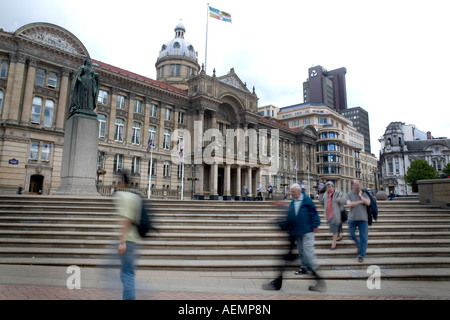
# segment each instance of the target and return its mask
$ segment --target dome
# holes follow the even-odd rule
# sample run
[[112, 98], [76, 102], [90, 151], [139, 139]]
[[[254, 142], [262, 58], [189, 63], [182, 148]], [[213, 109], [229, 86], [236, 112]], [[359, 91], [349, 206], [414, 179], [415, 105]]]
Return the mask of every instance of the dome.
[[175, 33], [175, 38], [162, 46], [159, 56], [159, 58], [163, 58], [169, 56], [184, 56], [192, 59], [197, 62], [198, 55], [195, 51], [193, 46], [191, 43], [184, 39], [184, 34], [186, 30], [183, 24], [179, 23], [174, 29]]

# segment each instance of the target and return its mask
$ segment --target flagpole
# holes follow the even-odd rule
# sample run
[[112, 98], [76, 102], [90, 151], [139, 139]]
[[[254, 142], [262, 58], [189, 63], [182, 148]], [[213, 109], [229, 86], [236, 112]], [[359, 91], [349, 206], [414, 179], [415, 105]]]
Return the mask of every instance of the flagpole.
[[309, 166], [309, 162], [307, 159], [308, 178], [308, 196], [312, 195], [310, 193], [310, 171]]
[[149, 173], [149, 180], [148, 195], [148, 199], [150, 199], [151, 193], [151, 184], [152, 168], [152, 154], [153, 148], [152, 144], [153, 144], [151, 141], [150, 145], [151, 143], [150, 147], [151, 151], [150, 168]]
[[181, 196], [181, 200], [183, 200], [184, 194], [184, 147], [183, 145], [183, 149], [182, 153], [183, 151], [182, 162], [182, 179]]
[[205, 72], [206, 74], [207, 66], [207, 54], [208, 38], [208, 32], [209, 10], [209, 3], [207, 3], [207, 13], [206, 32], [206, 36], [205, 53]]

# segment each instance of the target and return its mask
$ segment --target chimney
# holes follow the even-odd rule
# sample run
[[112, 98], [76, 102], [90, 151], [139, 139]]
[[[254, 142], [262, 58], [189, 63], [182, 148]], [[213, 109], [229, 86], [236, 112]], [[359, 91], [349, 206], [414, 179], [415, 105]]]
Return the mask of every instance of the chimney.
[[427, 140], [431, 140], [432, 138], [431, 133], [429, 130], [427, 133]]

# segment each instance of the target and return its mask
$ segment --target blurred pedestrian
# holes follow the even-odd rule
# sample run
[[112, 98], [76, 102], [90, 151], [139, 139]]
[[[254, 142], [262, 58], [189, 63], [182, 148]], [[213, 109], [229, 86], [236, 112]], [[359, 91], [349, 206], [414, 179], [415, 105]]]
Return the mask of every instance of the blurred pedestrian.
[[280, 290], [282, 285], [283, 276], [283, 272], [288, 262], [293, 260], [292, 250], [296, 240], [298, 253], [301, 264], [300, 270], [304, 273], [307, 273], [307, 270], [311, 270], [317, 282], [315, 286], [310, 286], [309, 291], [322, 291], [325, 287], [324, 281], [317, 272], [319, 267], [314, 250], [314, 235], [318, 230], [320, 223], [320, 218], [313, 201], [302, 190], [300, 184], [292, 184], [290, 189], [292, 200], [287, 209], [285, 220], [278, 222], [281, 229], [288, 232], [290, 244], [291, 244], [289, 253], [284, 258], [285, 260], [280, 269], [280, 274], [278, 278], [263, 286], [263, 289], [270, 290]]
[[273, 189], [272, 185], [269, 185], [267, 189], [268, 193], [268, 199], [272, 199], [273, 201], [273, 194], [272, 196], [273, 190]]
[[261, 184], [262, 183], [259, 183], [257, 189], [257, 193], [258, 191], [257, 196], [259, 201], [263, 201], [263, 199], [262, 192], [263, 188]]
[[118, 248], [118, 252], [121, 262], [120, 278], [123, 286], [123, 300], [136, 300], [135, 289], [135, 275], [138, 245], [138, 244], [141, 239], [136, 226], [139, 223], [141, 210], [141, 199], [138, 195], [127, 190], [129, 187], [129, 175], [125, 170], [122, 174], [122, 180], [121, 182], [123, 191], [118, 191], [115, 193], [114, 200], [117, 212], [122, 218], [121, 224], [120, 241]]
[[335, 189], [333, 182], [329, 181], [326, 184], [326, 189], [325, 193], [321, 193], [319, 197], [319, 203], [324, 206], [324, 210], [325, 216], [329, 225], [329, 230], [333, 236], [332, 241], [331, 250], [335, 250], [337, 247], [337, 241], [343, 240], [340, 234], [342, 228], [341, 211], [343, 210], [343, 206], [346, 202], [346, 196], [338, 190]]
[[[350, 236], [354, 241], [358, 248], [358, 261], [363, 263], [366, 252], [368, 241], [368, 216], [366, 207], [370, 206], [370, 198], [364, 197], [361, 189], [359, 180], [354, 179], [351, 183], [352, 190], [347, 194], [347, 204], [350, 210], [348, 221], [348, 227]], [[356, 228], [358, 228], [359, 232], [359, 238], [355, 236]]]

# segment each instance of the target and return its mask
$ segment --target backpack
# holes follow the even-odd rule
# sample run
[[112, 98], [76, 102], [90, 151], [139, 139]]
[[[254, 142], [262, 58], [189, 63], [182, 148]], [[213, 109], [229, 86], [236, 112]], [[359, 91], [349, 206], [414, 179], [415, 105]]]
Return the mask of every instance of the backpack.
[[136, 226], [138, 231], [139, 235], [144, 238], [148, 232], [152, 229], [156, 229], [152, 226], [149, 215], [145, 206], [143, 199], [141, 199], [141, 210], [139, 222], [138, 224], [135, 223]]
[[377, 204], [375, 199], [367, 190], [363, 190], [364, 193], [367, 194], [370, 200], [370, 206], [366, 207], [368, 216], [368, 224], [371, 226], [374, 219], [376, 221], [378, 217], [378, 211]]

